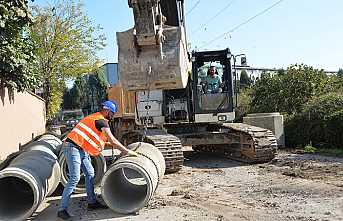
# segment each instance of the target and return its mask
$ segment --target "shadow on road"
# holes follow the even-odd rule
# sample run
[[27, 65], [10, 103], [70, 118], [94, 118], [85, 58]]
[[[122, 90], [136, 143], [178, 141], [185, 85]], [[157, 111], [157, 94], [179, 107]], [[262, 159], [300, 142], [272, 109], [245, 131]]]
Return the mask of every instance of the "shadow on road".
[[209, 169], [232, 168], [230, 167], [240, 167], [249, 165], [249, 164], [233, 160], [223, 156], [219, 156], [211, 153], [207, 153], [191, 151], [184, 151], [184, 156], [185, 158], [184, 165], [187, 166], [194, 168]]
[[[118, 218], [126, 217], [128, 218], [136, 215], [134, 214], [130, 215], [116, 213], [109, 209], [105, 209], [93, 210], [91, 211], [87, 210], [87, 202], [85, 194], [78, 194], [72, 196], [69, 209], [68, 209], [73, 218], [72, 220], [82, 220], [86, 221], [87, 220], [91, 221], [100, 220], [110, 220]], [[45, 201], [45, 205], [40, 207], [32, 216], [29, 220], [35, 221], [60, 220], [56, 216], [58, 208], [60, 201], [60, 197], [51, 197], [49, 200], [49, 198]]]

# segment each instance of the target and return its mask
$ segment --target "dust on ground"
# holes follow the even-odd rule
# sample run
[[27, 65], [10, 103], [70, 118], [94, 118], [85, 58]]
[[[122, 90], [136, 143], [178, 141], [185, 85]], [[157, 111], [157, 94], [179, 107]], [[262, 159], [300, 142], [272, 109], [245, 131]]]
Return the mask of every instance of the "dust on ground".
[[[300, 154], [295, 154], [288, 152], [279, 152], [277, 157], [270, 163], [250, 165], [220, 157], [212, 156], [200, 153], [187, 152], [183, 169], [177, 173], [165, 175], [161, 182], [153, 199], [138, 214], [126, 215], [117, 214], [107, 209], [94, 212], [87, 211], [84, 195], [75, 195], [72, 202], [71, 212], [76, 216], [76, 220], [152, 220], [175, 221], [208, 220], [221, 221], [228, 220], [232, 221], [257, 220], [270, 221], [279, 220], [322, 221], [343, 220], [343, 158], [326, 157], [318, 155]], [[55, 216], [60, 197], [48, 198], [32, 220], [56, 220]]]

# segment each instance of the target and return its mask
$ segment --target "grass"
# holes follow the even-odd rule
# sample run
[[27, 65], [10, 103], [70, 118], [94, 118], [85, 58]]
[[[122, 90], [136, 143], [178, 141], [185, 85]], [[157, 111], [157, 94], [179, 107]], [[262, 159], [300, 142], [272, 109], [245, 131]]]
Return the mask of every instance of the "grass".
[[329, 156], [342, 157], [343, 157], [343, 148], [319, 148], [321, 149], [317, 149], [316, 153], [323, 155]]

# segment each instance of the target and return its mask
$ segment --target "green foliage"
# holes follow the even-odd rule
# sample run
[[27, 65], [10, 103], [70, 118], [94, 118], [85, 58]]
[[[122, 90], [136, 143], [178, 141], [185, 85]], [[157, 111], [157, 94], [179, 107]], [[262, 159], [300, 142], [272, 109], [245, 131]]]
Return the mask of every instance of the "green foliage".
[[81, 105], [81, 92], [77, 84], [73, 84], [75, 85], [70, 89], [65, 90], [63, 97], [63, 109], [80, 109]]
[[335, 93], [330, 93], [315, 97], [305, 104], [302, 111], [296, 115], [289, 117], [285, 124], [286, 141], [288, 146], [295, 146], [300, 145], [304, 146], [310, 142], [319, 147], [332, 147], [343, 148], [343, 95], [340, 93]]
[[283, 105], [282, 92], [283, 84], [282, 80], [278, 75], [274, 76], [269, 73], [265, 73], [258, 79], [253, 87], [252, 96], [252, 106], [251, 108], [253, 112], [276, 112], [281, 110]]
[[238, 97], [238, 104], [236, 108], [235, 109], [235, 121], [237, 122], [241, 122], [243, 121], [243, 117], [247, 115], [247, 114], [251, 112], [251, 92], [252, 92], [251, 88], [246, 88], [242, 90]]
[[324, 155], [332, 156], [337, 157], [343, 157], [343, 148], [322, 148], [317, 150], [317, 153]]
[[322, 70], [317, 70], [305, 65], [292, 65], [285, 71], [281, 70], [275, 75], [264, 73], [252, 88], [251, 112], [281, 112], [285, 117], [285, 127], [286, 145], [290, 147], [299, 145], [304, 146], [312, 142], [315, 146], [320, 148], [328, 146], [342, 148], [343, 146], [343, 97], [343, 78], [338, 75], [326, 76]]
[[305, 146], [304, 150], [306, 154], [307, 153], [316, 153], [317, 152], [317, 148], [313, 147], [310, 143], [310, 145]]
[[324, 91], [327, 81], [327, 77], [324, 72], [305, 65], [293, 65], [288, 68], [286, 73], [273, 75], [269, 74], [264, 74], [255, 84], [252, 101], [253, 105], [252, 109], [256, 112], [284, 112], [288, 114], [294, 114], [300, 112], [303, 104], [307, 103], [311, 98], [320, 94]]
[[27, 29], [32, 20], [32, 18], [27, 7], [28, 1], [23, 0], [21, 1], [12, 1], [14, 0], [5, 1], [1, 0], [0, 3], [0, 74], [0, 87], [6, 87], [10, 89], [15, 89], [19, 91], [23, 91], [27, 89], [34, 89], [39, 83], [39, 77], [33, 68], [35, 65], [34, 45], [31, 40], [30, 36], [27, 35]]
[[77, 1], [73, 1], [59, 0], [56, 4], [43, 7], [35, 6], [32, 8], [35, 20], [34, 24], [30, 29], [30, 34], [37, 48], [38, 63], [37, 66], [38, 71], [42, 77], [44, 94], [44, 99], [46, 100], [47, 118], [51, 119], [60, 108], [65, 87], [65, 79], [73, 79], [83, 74], [92, 72], [98, 66], [99, 62], [95, 54], [97, 50], [103, 48], [105, 39], [103, 35], [97, 35], [101, 29], [94, 27], [84, 13], [82, 4]]
[[342, 77], [343, 77], [343, 69], [339, 69], [338, 74], [337, 72], [337, 76]]
[[328, 81], [325, 87], [325, 93], [334, 92], [342, 93], [343, 95], [343, 76], [333, 75], [328, 78]]
[[78, 77], [75, 82], [72, 89], [65, 92], [64, 96], [63, 109], [83, 109], [88, 111], [92, 111], [100, 106], [101, 102], [105, 100], [107, 95], [108, 83], [105, 77], [104, 70], [102, 67], [93, 74], [90, 74], [83, 76]]
[[66, 87], [63, 94], [63, 98], [62, 107], [64, 109], [71, 109], [75, 108], [73, 106], [73, 101], [74, 99], [71, 93], [71, 89], [67, 88]]
[[250, 86], [252, 84], [252, 80], [248, 75], [246, 70], [242, 70], [240, 74], [240, 88], [244, 88]]
[[107, 96], [107, 91], [109, 83], [107, 81], [105, 77], [105, 73], [103, 68], [102, 68], [98, 70], [94, 73], [95, 74], [89, 76], [89, 86], [92, 92], [95, 96], [96, 97], [97, 105], [100, 106], [101, 102], [105, 100]]

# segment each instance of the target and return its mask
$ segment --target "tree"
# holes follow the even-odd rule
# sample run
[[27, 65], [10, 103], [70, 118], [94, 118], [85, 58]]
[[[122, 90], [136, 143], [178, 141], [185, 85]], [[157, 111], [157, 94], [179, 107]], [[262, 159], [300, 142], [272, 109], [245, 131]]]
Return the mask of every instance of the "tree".
[[108, 83], [105, 77], [103, 68], [101, 68], [94, 73], [78, 77], [75, 81], [73, 87], [65, 92], [63, 99], [63, 109], [82, 109], [88, 112], [96, 110], [106, 98], [107, 96]]
[[287, 144], [289, 146], [296, 146], [300, 145], [305, 146], [310, 143], [317, 147], [332, 147], [343, 148], [343, 112], [342, 108], [343, 104], [343, 94], [332, 92], [330, 93], [324, 93], [321, 95], [313, 97], [308, 103], [304, 104], [301, 112], [294, 116], [286, 123], [285, 131]]
[[63, 96], [63, 109], [80, 109], [81, 107], [81, 98], [80, 94], [81, 94], [80, 90], [76, 84], [74, 84], [74, 86], [70, 89], [66, 89]]
[[37, 67], [38, 71], [42, 77], [43, 97], [46, 101], [47, 120], [51, 119], [60, 108], [65, 87], [65, 79], [73, 79], [80, 75], [94, 71], [99, 65], [99, 61], [96, 56], [96, 51], [103, 48], [105, 37], [101, 34], [97, 34], [102, 29], [99, 27], [94, 27], [84, 13], [82, 3], [73, 1], [59, 0], [55, 5], [43, 7], [34, 6], [33, 11], [35, 19], [35, 23], [30, 29], [30, 33], [37, 47], [38, 64]]
[[277, 76], [273, 76], [269, 73], [263, 73], [259, 79], [258, 79], [253, 87], [253, 90], [251, 91], [252, 101], [251, 100], [252, 107], [251, 107], [253, 112], [273, 112], [280, 111], [281, 109], [282, 103], [281, 99], [282, 95], [281, 96], [282, 90], [282, 80]]
[[243, 117], [247, 115], [247, 114], [251, 112], [251, 88], [249, 87], [242, 90], [238, 97], [238, 103], [236, 108], [235, 109], [235, 121], [237, 122], [241, 122], [243, 121]]
[[248, 75], [246, 70], [242, 70], [240, 74], [240, 88], [244, 88], [251, 85], [252, 84], [252, 80]]
[[103, 101], [106, 99], [108, 86], [109, 84], [105, 78], [104, 69], [102, 68], [98, 70], [93, 74], [89, 76], [89, 86], [92, 93], [94, 99], [93, 106], [100, 106], [102, 101]]
[[338, 73], [337, 74], [338, 77], [343, 77], [343, 69], [339, 69]]
[[27, 35], [27, 28], [32, 21], [32, 17], [27, 7], [28, 1], [26, 0], [17, 1], [11, 0], [3, 1], [5, 0], [0, 0], [0, 75], [0, 89], [6, 87], [11, 90], [15, 89], [19, 91], [23, 91], [27, 89], [34, 89], [39, 83], [39, 76], [33, 70], [35, 58], [34, 53], [34, 45], [31, 40], [29, 35]]
[[264, 74], [256, 83], [252, 94], [253, 98], [252, 97], [253, 110], [257, 112], [272, 112], [270, 111], [284, 112], [291, 114], [299, 113], [301, 111], [303, 104], [307, 103], [311, 98], [322, 93], [324, 91], [328, 81], [328, 78], [322, 70], [317, 70], [305, 65], [291, 65], [287, 70], [287, 72], [281, 75], [273, 75], [275, 76]]

